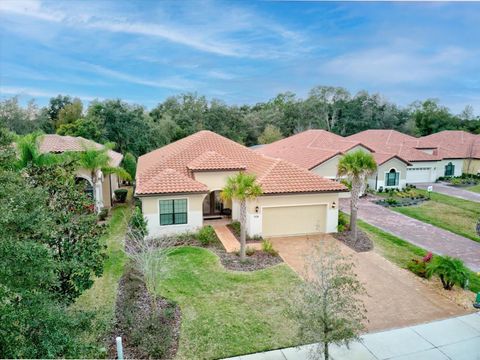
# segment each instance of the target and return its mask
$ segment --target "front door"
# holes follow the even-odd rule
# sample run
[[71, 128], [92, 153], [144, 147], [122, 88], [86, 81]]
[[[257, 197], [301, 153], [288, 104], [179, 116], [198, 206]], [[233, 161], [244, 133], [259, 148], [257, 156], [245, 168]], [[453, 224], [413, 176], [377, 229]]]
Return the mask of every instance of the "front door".
[[222, 201], [220, 195], [220, 191], [214, 191], [209, 194], [208, 194], [204, 200], [203, 205], [203, 211], [204, 215], [220, 215], [222, 211]]

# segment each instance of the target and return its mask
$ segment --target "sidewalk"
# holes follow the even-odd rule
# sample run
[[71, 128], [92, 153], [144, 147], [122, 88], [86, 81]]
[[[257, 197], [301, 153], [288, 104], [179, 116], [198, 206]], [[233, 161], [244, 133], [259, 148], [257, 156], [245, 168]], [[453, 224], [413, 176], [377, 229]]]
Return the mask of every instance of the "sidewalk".
[[[419, 325], [363, 335], [361, 342], [352, 343], [349, 350], [345, 347], [331, 346], [330, 350], [331, 360], [382, 360], [386, 359], [403, 360], [441, 360], [445, 359], [458, 360], [480, 360], [480, 311], [469, 315], [437, 321]], [[307, 359], [312, 345], [307, 345], [297, 348], [289, 348], [278, 350], [235, 357], [229, 360], [300, 360]]]

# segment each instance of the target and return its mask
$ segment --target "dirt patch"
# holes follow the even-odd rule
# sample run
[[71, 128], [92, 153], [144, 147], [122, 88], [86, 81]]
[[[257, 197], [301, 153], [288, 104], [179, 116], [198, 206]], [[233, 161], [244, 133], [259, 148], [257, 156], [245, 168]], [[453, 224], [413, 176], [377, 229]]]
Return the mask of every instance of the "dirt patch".
[[116, 358], [116, 351], [115, 336], [121, 336], [123, 345], [124, 357], [132, 359], [170, 359], [174, 357], [177, 351], [181, 316], [179, 307], [166, 299], [159, 297], [155, 304], [147, 289], [139, 272], [129, 268], [122, 277], [119, 283], [118, 294], [116, 304], [116, 322], [110, 337], [109, 358]]
[[357, 241], [354, 243], [353, 238], [351, 231], [345, 231], [337, 233], [332, 234], [336, 239], [342, 242], [357, 252], [365, 252], [373, 250], [374, 246], [372, 241], [365, 232], [357, 228]]

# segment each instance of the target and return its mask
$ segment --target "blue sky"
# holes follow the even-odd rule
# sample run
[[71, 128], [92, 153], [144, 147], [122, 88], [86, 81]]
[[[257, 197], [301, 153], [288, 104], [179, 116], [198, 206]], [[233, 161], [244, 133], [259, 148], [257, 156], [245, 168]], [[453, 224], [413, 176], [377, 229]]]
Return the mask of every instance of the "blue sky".
[[353, 93], [363, 89], [383, 94], [389, 100], [405, 106], [417, 99], [436, 98], [456, 112], [460, 112], [468, 103], [480, 114], [480, 3], [276, 2], [218, 1], [183, 1], [173, 2], [141, 0], [137, 1], [45, 1], [1, 0], [0, 5], [0, 96], [6, 98], [19, 93], [23, 101], [33, 97], [42, 105], [59, 93], [80, 97], [84, 100], [118, 98], [152, 107], [169, 96], [185, 92], [197, 92], [211, 98], [219, 98], [230, 104], [251, 104], [268, 100], [280, 92], [291, 91], [304, 98], [315, 85], [343, 86]]

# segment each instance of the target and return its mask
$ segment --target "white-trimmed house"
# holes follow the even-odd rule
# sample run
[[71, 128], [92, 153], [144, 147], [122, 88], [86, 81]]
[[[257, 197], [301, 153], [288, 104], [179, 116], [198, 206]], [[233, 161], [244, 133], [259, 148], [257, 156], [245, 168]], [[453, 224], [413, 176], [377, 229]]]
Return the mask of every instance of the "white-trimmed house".
[[135, 195], [142, 201], [142, 211], [148, 222], [149, 236], [154, 237], [198, 230], [206, 220], [228, 214], [235, 220], [239, 218], [239, 204], [235, 201], [223, 201], [220, 195], [228, 177], [243, 172], [254, 174], [263, 191], [262, 196], [247, 202], [247, 233], [251, 236], [259, 235], [265, 237], [288, 236], [321, 233], [337, 232], [339, 195], [348, 192], [347, 188], [333, 180], [327, 179], [282, 160], [261, 155], [241, 145], [210, 131], [201, 131], [190, 136], [151, 152], [140, 157], [138, 162]]

